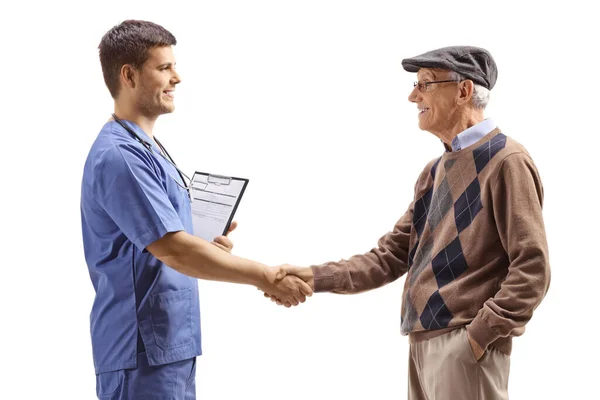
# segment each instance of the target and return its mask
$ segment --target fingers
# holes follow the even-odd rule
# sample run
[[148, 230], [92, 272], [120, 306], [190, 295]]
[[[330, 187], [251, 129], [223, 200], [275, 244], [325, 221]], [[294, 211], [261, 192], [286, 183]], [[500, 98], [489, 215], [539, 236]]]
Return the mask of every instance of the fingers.
[[226, 234], [226, 236], [227, 236], [236, 229], [238, 225], [237, 221], [232, 221], [228, 230]]
[[[276, 296], [267, 296], [270, 297], [271, 301], [277, 304], [278, 305], [284, 305], [284, 302], [283, 302], [275, 297]], [[289, 308], [291, 305], [290, 303], [286, 302], [285, 301], [285, 306]]]
[[306, 301], [306, 297], [302, 292], [298, 290], [298, 292], [294, 295], [294, 299], [299, 303], [303, 303]]
[[298, 305], [306, 301], [306, 296], [302, 292], [299, 287], [305, 283], [302, 280], [295, 276], [287, 275], [281, 283], [283, 287], [284, 295], [286, 297], [280, 298], [280, 299], [294, 306]]
[[228, 247], [233, 247], [233, 244], [231, 240], [225, 236], [219, 236], [214, 239], [214, 242], [222, 245]]
[[[270, 294], [266, 293], [263, 293], [263, 296], [266, 298], [270, 299], [270, 300], [278, 305], [283, 305], [283, 302], [278, 299], [274, 296]], [[288, 303], [288, 307], [292, 305], [291, 304], [286, 302], [287, 305]], [[260, 290], [259, 288], [258, 290]]]
[[[266, 294], [264, 295], [267, 299], [268, 297], [270, 300], [278, 305], [283, 305], [282, 301], [281, 301], [274, 296]], [[290, 304], [288, 303], [286, 302], [286, 304]], [[291, 304], [290, 305], [291, 307]]]
[[[311, 294], [314, 289], [314, 273], [310, 267], [299, 267], [291, 265], [285, 265], [285, 269], [288, 275], [294, 275], [298, 277], [308, 284]], [[307, 290], [304, 286], [303, 293], [309, 295]]]
[[313, 292], [313, 291], [309, 285], [304, 281], [299, 279], [299, 281], [298, 283], [300, 292], [305, 296], [312, 296]]
[[296, 306], [300, 304], [300, 302], [295, 297], [291, 297], [289, 301], [288, 299], [288, 302], [291, 303], [291, 305]]
[[221, 249], [222, 250], [229, 252], [229, 249], [223, 245], [219, 243], [215, 242], [212, 242], [210, 243], [217, 247]]
[[214, 239], [213, 243], [221, 245], [220, 248], [223, 248], [230, 252], [233, 247], [233, 243], [230, 239], [225, 236], [219, 236]]
[[263, 296], [268, 299], [280, 306], [282, 305], [288, 308], [299, 305], [300, 302], [304, 302], [297, 299], [292, 298], [284, 300], [282, 300], [273, 295], [268, 294], [263, 292]]
[[293, 280], [296, 286], [296, 290], [298, 291], [296, 295], [296, 298], [302, 303], [306, 301], [306, 297], [309, 296], [308, 297], [312, 296], [313, 292], [313, 291], [309, 285], [303, 280], [294, 276], [292, 276]]
[[269, 299], [279, 305], [282, 305], [288, 308], [305, 302], [307, 296], [312, 296], [313, 292], [310, 286], [301, 279], [293, 275], [286, 275], [285, 269], [279, 269], [276, 280], [273, 284], [272, 288], [267, 290], [270, 293], [264, 292], [264, 297]]
[[212, 243], [213, 244], [221, 249], [230, 253], [234, 246], [232, 241], [227, 237], [230, 233], [236, 229], [238, 224], [235, 220], [230, 225], [226, 234], [216, 237]]
[[274, 302], [278, 305], [281, 306], [285, 306], [287, 308], [291, 308], [292, 306], [292, 304], [290, 302], [286, 301], [284, 302], [278, 299], [272, 299], [272, 302]]

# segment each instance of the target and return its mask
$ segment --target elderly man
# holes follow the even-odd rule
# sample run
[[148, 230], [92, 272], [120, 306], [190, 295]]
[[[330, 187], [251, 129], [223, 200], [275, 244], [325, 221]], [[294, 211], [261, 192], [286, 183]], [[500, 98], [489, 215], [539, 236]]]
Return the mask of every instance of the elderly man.
[[410, 338], [409, 375], [409, 399], [506, 399], [512, 338], [523, 334], [526, 324], [547, 292], [550, 279], [547, 244], [542, 213], [543, 187], [535, 165], [523, 146], [502, 132], [491, 119], [484, 119], [484, 110], [497, 77], [497, 67], [489, 52], [481, 48], [457, 46], [439, 49], [402, 61], [403, 69], [417, 74], [417, 81], [408, 99], [418, 107], [419, 128], [431, 132], [443, 142], [446, 152], [426, 165], [416, 182], [413, 201], [393, 229], [380, 239], [377, 247], [366, 253], [344, 260], [303, 268], [288, 266], [287, 271], [304, 279], [316, 292], [357, 293], [383, 286], [408, 273], [404, 286], [401, 331]]

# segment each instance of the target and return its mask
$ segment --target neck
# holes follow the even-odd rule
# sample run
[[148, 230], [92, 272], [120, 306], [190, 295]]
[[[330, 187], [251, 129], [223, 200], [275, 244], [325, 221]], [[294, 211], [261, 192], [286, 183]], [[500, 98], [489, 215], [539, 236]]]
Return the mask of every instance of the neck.
[[141, 111], [137, 110], [130, 104], [125, 104], [115, 101], [114, 112], [117, 117], [124, 120], [130, 121], [134, 123], [140, 127], [150, 138], [154, 139], [153, 134], [153, 130], [155, 122], [156, 122], [157, 116], [152, 116], [144, 115]]
[[472, 110], [472, 112], [461, 115], [449, 124], [449, 128], [435, 134], [450, 148], [453, 139], [459, 134], [465, 130], [483, 121], [484, 119], [483, 110]]

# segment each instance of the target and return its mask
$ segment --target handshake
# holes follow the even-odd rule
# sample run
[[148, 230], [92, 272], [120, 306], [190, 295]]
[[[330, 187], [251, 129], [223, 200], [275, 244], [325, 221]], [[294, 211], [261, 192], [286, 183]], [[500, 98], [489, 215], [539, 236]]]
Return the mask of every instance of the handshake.
[[310, 267], [303, 268], [285, 264], [277, 267], [265, 268], [264, 272], [265, 278], [262, 283], [256, 285], [259, 290], [263, 292], [265, 297], [278, 304], [287, 307], [296, 306], [301, 303], [305, 302], [306, 298], [311, 296], [314, 290], [314, 275]]
[[[314, 279], [312, 269], [308, 267], [304, 268], [286, 264], [275, 267], [269, 267], [260, 263], [256, 263], [261, 272], [259, 278], [252, 279], [253, 284], [268, 298], [280, 305], [287, 307], [296, 306], [305, 301], [307, 296], [311, 296], [314, 289]], [[230, 254], [233, 247], [232, 241], [227, 237], [237, 226], [237, 222], [233, 221], [226, 235], [215, 238], [212, 244]]]

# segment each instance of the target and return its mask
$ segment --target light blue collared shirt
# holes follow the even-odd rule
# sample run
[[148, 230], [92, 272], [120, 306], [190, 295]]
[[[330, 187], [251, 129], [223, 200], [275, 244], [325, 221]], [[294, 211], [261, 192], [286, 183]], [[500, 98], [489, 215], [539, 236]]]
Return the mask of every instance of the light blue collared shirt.
[[455, 152], [465, 148], [477, 142], [478, 141], [498, 126], [494, 122], [490, 117], [477, 124], [459, 133], [456, 137], [452, 139], [452, 151]]

